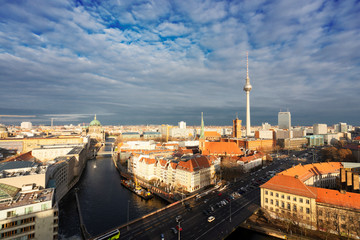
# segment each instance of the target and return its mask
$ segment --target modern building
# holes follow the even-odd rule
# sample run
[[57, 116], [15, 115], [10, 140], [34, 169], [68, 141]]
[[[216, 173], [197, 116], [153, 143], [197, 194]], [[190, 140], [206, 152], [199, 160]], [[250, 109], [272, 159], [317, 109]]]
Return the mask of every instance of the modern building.
[[186, 123], [187, 122], [181, 121], [178, 123], [178, 127], [181, 129], [186, 129]]
[[30, 122], [22, 122], [21, 125], [21, 129], [32, 129], [32, 123]]
[[278, 128], [281, 129], [285, 129], [290, 130], [291, 128], [291, 116], [290, 112], [279, 112], [278, 115]]
[[140, 137], [141, 137], [139, 132], [123, 132], [121, 135], [121, 136], [123, 140], [132, 139], [140, 139]]
[[249, 73], [248, 68], [248, 52], [247, 55], [247, 71], [246, 82], [243, 90], [246, 92], [246, 135], [248, 138], [251, 134], [251, 130], [250, 115], [250, 92], [252, 88], [251, 84], [250, 83]]
[[308, 146], [312, 147], [315, 146], [323, 146], [324, 144], [324, 135], [309, 135], [311, 136], [306, 136], [306, 137], [308, 140]]
[[313, 134], [315, 135], [326, 134], [328, 133], [327, 124], [314, 124], [313, 127]]
[[145, 140], [152, 139], [160, 139], [161, 137], [161, 133], [159, 132], [143, 132], [143, 137]]
[[0, 235], [1, 239], [58, 239], [58, 208], [56, 202], [54, 199], [54, 189], [45, 189], [41, 190], [33, 184], [23, 186], [22, 189], [14, 187], [10, 185], [0, 184], [0, 189], [1, 193], [0, 200]]

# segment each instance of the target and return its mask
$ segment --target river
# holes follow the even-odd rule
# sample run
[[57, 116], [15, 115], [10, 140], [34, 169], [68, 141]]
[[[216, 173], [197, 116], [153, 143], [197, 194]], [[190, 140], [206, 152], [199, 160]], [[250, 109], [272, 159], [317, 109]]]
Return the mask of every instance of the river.
[[[155, 197], [147, 201], [143, 200], [125, 188], [121, 184], [121, 179], [112, 161], [111, 157], [104, 156], [89, 160], [81, 178], [74, 188], [63, 198], [59, 204], [59, 239], [81, 239], [80, 225], [79, 220], [74, 192], [76, 187], [78, 190], [78, 195], [84, 222], [88, 232], [93, 236], [100, 234], [108, 230], [121, 225], [127, 222], [127, 213], [129, 208], [129, 214], [130, 220], [137, 218], [167, 205], [167, 202]], [[246, 239], [262, 240], [270, 238], [249, 231], [241, 230], [238, 235], [231, 235], [235, 237], [247, 235]]]

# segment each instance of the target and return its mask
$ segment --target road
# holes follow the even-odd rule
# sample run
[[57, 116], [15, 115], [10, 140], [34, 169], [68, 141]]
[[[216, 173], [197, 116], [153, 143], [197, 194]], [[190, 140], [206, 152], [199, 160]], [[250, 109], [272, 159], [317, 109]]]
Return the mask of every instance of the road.
[[[260, 207], [260, 191], [259, 186], [268, 180], [274, 174], [290, 167], [294, 164], [298, 164], [298, 162], [285, 157], [284, 159], [276, 160], [270, 164], [261, 168], [255, 172], [243, 174], [243, 176], [239, 178], [237, 182], [231, 183], [224, 191], [212, 190], [209, 194], [198, 199], [194, 198], [186, 201], [186, 204], [190, 205], [192, 210], [187, 209], [184, 204], [176, 204], [169, 207], [165, 210], [154, 213], [150, 216], [146, 217], [120, 229], [121, 234], [120, 239], [161, 239], [161, 234], [166, 239], [179, 239], [179, 233], [175, 234], [171, 229], [176, 227], [177, 223], [175, 219], [178, 215], [182, 215], [180, 239], [202, 239], [206, 240], [211, 239], [223, 239], [233, 231], [240, 224], [253, 214], [254, 211]], [[230, 193], [238, 192], [242, 195], [231, 200]], [[215, 217], [215, 221], [209, 222], [207, 220], [210, 215]], [[228, 200], [226, 205], [220, 206], [219, 202]], [[295, 155], [304, 155], [303, 151]], [[205, 209], [209, 213], [204, 213]]]

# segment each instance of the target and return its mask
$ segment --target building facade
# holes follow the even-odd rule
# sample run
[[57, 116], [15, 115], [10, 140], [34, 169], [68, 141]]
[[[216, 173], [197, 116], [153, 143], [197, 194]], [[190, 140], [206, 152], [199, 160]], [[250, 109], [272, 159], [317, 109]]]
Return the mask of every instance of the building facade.
[[290, 112], [279, 112], [278, 115], [278, 127], [281, 129], [286, 129], [290, 130], [291, 128], [291, 116]]

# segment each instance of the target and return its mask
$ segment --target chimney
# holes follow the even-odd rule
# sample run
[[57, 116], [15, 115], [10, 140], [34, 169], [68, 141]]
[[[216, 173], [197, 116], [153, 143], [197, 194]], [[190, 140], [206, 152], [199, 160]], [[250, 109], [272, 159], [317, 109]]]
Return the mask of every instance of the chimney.
[[356, 189], [358, 192], [359, 188], [359, 174], [353, 174], [353, 188], [354, 192]]
[[347, 173], [346, 171], [347, 181], [347, 186], [352, 186], [352, 173], [353, 172], [349, 171]]

